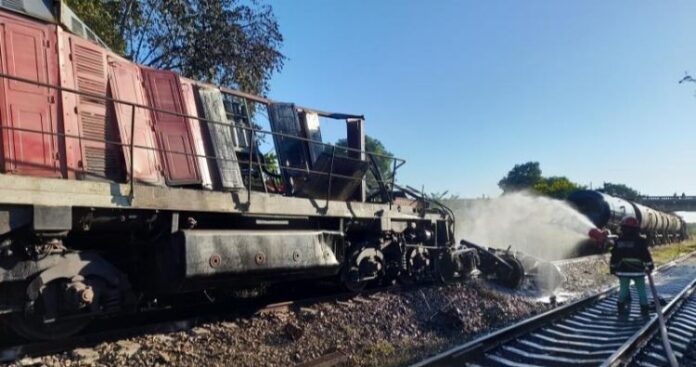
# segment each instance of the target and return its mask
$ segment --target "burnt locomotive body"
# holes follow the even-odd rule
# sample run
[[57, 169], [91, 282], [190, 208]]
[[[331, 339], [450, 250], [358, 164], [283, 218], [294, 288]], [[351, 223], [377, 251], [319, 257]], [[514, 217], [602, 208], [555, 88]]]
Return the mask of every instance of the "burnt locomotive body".
[[606, 228], [616, 233], [619, 229], [621, 220], [627, 217], [634, 217], [639, 221], [642, 234], [646, 236], [652, 245], [676, 242], [686, 239], [688, 235], [686, 225], [682, 218], [674, 214], [662, 212], [628, 200], [608, 195], [599, 191], [587, 190], [581, 190], [570, 195], [568, 199], [579, 211], [585, 215], [599, 228]]
[[[107, 50], [90, 31], [80, 27], [90, 40], [73, 33], [79, 21], [63, 3], [46, 1], [8, 9], [0, 7], [0, 21], [3, 25], [0, 108], [3, 143], [0, 182], [0, 317], [22, 336], [34, 339], [58, 338], [75, 333], [93, 318], [134, 311], [156, 299], [179, 294], [250, 287], [299, 279], [330, 279], [356, 292], [370, 283], [412, 282], [461, 278], [475, 269], [478, 258], [475, 250], [456, 243], [453, 237], [453, 217], [447, 209], [395, 184], [395, 172], [404, 160], [366, 152], [363, 116], [322, 112], [185, 79], [171, 72], [140, 67]], [[346, 147], [336, 147], [322, 142], [319, 118], [346, 122]], [[269, 136], [278, 158], [277, 170], [259, 148]], [[270, 120], [270, 131], [261, 130], [254, 124], [263, 109]], [[380, 161], [388, 160], [389, 172], [385, 172]]]

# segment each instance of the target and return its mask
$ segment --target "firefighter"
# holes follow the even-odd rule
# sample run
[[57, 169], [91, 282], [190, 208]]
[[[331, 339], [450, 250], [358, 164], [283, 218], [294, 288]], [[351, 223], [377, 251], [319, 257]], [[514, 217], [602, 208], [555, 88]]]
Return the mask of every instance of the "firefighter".
[[617, 302], [618, 311], [620, 315], [624, 315], [628, 313], [630, 303], [629, 288], [631, 280], [633, 280], [638, 294], [642, 315], [649, 315], [649, 306], [646, 292], [645, 279], [645, 271], [651, 272], [654, 268], [652, 258], [648, 248], [648, 243], [646, 239], [640, 235], [640, 225], [637, 219], [633, 217], [627, 217], [622, 220], [620, 236], [616, 240], [611, 252], [610, 267], [611, 273], [615, 275], [619, 278], [620, 286], [620, 290]]

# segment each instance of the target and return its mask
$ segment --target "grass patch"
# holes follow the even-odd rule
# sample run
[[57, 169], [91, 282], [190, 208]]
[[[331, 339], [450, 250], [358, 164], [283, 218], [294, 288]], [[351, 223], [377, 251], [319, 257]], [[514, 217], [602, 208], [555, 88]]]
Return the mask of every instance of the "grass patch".
[[687, 229], [690, 236], [696, 236], [696, 223], [687, 223]]
[[391, 343], [385, 340], [380, 340], [373, 344], [366, 347], [363, 351], [362, 355], [358, 357], [358, 364], [371, 367], [382, 366], [386, 365], [388, 360], [389, 361], [399, 357], [394, 355], [396, 349]]
[[651, 248], [651, 252], [653, 260], [656, 265], [661, 265], [691, 252], [696, 251], [696, 237], [693, 237], [688, 240], [680, 243], [676, 243], [667, 245], [659, 246]]

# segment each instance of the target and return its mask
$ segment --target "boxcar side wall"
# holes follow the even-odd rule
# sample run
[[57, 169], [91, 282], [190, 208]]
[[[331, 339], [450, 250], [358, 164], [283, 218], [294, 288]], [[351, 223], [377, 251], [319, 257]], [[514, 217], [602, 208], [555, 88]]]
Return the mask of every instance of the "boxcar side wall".
[[[114, 113], [114, 119], [120, 132], [121, 141], [126, 143], [122, 148], [126, 168], [129, 174], [132, 172], [134, 180], [141, 182], [158, 185], [162, 185], [164, 181], [162, 175], [163, 170], [150, 111], [120, 103], [111, 103]], [[143, 79], [138, 66], [114, 54], [108, 54], [109, 74], [109, 86], [112, 97], [118, 100], [140, 105], [148, 105], [143, 86]], [[140, 148], [133, 150], [133, 167], [131, 167], [131, 153], [129, 145], [131, 141]]]
[[[58, 92], [54, 89], [5, 79], [0, 82], [0, 115], [2, 119], [3, 166], [5, 172], [46, 177], [62, 177], [61, 158], [58, 140], [55, 134], [59, 132], [58, 121]], [[1, 55], [0, 72], [28, 79], [39, 83], [58, 84], [56, 25], [49, 25], [0, 12], [0, 51]]]
[[141, 69], [145, 82], [148, 98], [151, 106], [158, 110], [175, 112], [177, 115], [152, 110], [152, 116], [166, 174], [167, 184], [176, 186], [185, 185], [200, 184], [201, 180], [195, 156], [195, 151], [190, 131], [185, 118], [178, 115], [188, 115], [182, 94], [181, 86], [177, 75], [173, 72], [146, 68], [142, 67]]

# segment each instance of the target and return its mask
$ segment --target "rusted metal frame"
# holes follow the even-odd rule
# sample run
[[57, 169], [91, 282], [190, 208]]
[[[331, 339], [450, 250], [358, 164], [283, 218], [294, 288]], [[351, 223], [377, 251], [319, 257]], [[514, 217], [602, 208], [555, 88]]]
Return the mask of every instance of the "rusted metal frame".
[[328, 180], [328, 184], [326, 201], [326, 205], [327, 209], [329, 204], [332, 186], [333, 170], [334, 166], [335, 152], [336, 148], [337, 147], [333, 146], [330, 165], [329, 175]]
[[135, 124], [135, 115], [136, 107], [131, 105], [131, 118], [130, 141], [129, 147], [130, 161], [130, 179], [129, 177], [130, 189], [129, 196], [132, 204], [135, 195], [134, 188], [134, 173], [135, 169], [134, 164], [134, 140], [135, 130], [134, 132]]
[[[130, 145], [119, 142], [89, 138], [77, 135], [56, 132], [52, 133], [39, 130], [16, 127], [2, 126], [1, 128], [7, 130], [14, 130], [24, 132], [55, 136], [73, 139], [81, 139], [89, 141], [102, 142], [106, 144], [111, 144], [119, 146], [128, 146]], [[148, 150], [172, 154], [176, 154], [194, 157], [225, 161], [236, 161], [242, 164], [249, 164], [250, 160], [244, 160], [223, 158], [219, 158], [214, 156], [195, 154], [190, 154], [182, 152], [133, 144], [133, 147], [139, 149]], [[329, 176], [329, 173], [320, 171], [310, 170], [278, 164], [280, 168], [306, 173], [308, 172], [313, 174]], [[351, 180], [360, 180], [362, 179], [334, 173], [333, 176], [339, 178]], [[269, 166], [269, 164], [262, 163], [261, 166]]]
[[[257, 102], [266, 104], [270, 104], [276, 102], [276, 101], [263, 97], [228, 88], [227, 87], [217, 86], [210, 84], [197, 82], [197, 84], [203, 85], [211, 87], [218, 88], [221, 92], [248, 99]], [[325, 117], [336, 118], [333, 116], [340, 115], [342, 119], [345, 115], [346, 118], [357, 118], [364, 119], [364, 115], [357, 115], [324, 111], [312, 108], [297, 106], [296, 108], [301, 111], [305, 111], [317, 113], [319, 115]]]
[[310, 112], [315, 113], [320, 116], [338, 120], [353, 119], [358, 119], [365, 120], [364, 115], [357, 115], [342, 113], [329, 112], [300, 106], [297, 106], [296, 109], [300, 112]]
[[[16, 81], [58, 90], [83, 96], [140, 108], [156, 112], [163, 113], [179, 117], [194, 119], [201, 121], [205, 123], [229, 126], [229, 123], [225, 122], [217, 121], [197, 116], [189, 115], [160, 109], [145, 105], [117, 99], [110, 97], [63, 87], [14, 76], [0, 72], [0, 78], [5, 78]], [[319, 141], [292, 135], [253, 128], [253, 127], [240, 126], [243, 130], [255, 131], [258, 133], [269, 134], [286, 138], [298, 140], [330, 147], [334, 145]], [[403, 159], [373, 152], [372, 154], [379, 157], [397, 161], [401, 163], [406, 163]], [[363, 153], [365, 151], [348, 147], [340, 147], [348, 151]]]
[[[196, 116], [182, 114], [174, 112], [155, 108], [148, 106], [91, 93], [35, 81], [2, 73], [0, 73], [0, 78], [5, 78], [16, 81], [35, 85], [58, 90], [79, 95], [103, 100], [130, 106], [133, 108], [144, 108], [148, 110], [154, 111], [181, 117], [196, 119], [205, 123], [217, 124], [229, 126], [229, 124], [217, 121], [207, 119]], [[83, 139], [88, 141], [101, 142], [108, 144], [120, 146], [127, 146], [132, 150], [136, 148], [156, 151], [171, 154], [177, 154], [215, 160], [230, 161], [236, 161], [242, 163], [246, 163], [249, 161], [197, 154], [192, 154], [145, 146], [135, 145], [133, 140], [130, 144], [125, 144], [120, 142], [90, 138], [81, 136], [57, 132], [48, 132], [30, 129], [16, 127], [2, 126], [3, 129], [13, 130], [76, 139]], [[325, 143], [310, 139], [243, 126], [242, 129], [251, 131], [254, 135], [257, 133], [269, 134], [332, 147], [335, 151], [335, 145]], [[394, 164], [394, 168], [391, 181], [393, 187], [396, 168], [402, 166], [405, 162], [405, 160], [391, 156], [371, 152], [372, 155], [392, 160]], [[279, 161], [279, 168], [303, 172], [309, 172], [321, 175], [330, 175], [324, 172], [305, 169], [298, 169], [293, 167], [281, 165]], [[356, 178], [338, 174], [334, 174], [334, 176], [351, 180], [360, 180], [363, 178]], [[364, 151], [347, 147], [340, 147], [344, 150], [363, 153]], [[264, 167], [268, 164], [262, 164]]]
[[[179, 117], [194, 119], [208, 123], [229, 126], [226, 122], [212, 120], [197, 116], [189, 115], [156, 108], [149, 106], [121, 100], [110, 97], [63, 87], [14, 76], [0, 72], [0, 78], [5, 78], [16, 81], [76, 94], [82, 96], [89, 97], [140, 108], [156, 112], [163, 113]], [[241, 126], [242, 129], [251, 131], [252, 129], [258, 133], [268, 134], [322, 145], [323, 146], [332, 146], [334, 145], [301, 137], [249, 127]], [[372, 153], [380, 157], [405, 163], [403, 159], [377, 153]], [[362, 150], [348, 147], [341, 147], [349, 151], [362, 153]], [[332, 114], [326, 113], [325, 117], [330, 117]]]

